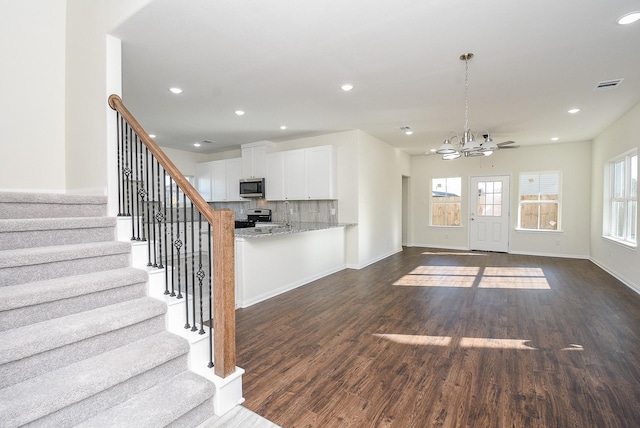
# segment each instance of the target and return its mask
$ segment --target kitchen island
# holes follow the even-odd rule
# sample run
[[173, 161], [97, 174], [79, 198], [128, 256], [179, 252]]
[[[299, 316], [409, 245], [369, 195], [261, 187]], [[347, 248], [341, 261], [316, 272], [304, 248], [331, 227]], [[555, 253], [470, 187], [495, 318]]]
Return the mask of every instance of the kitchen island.
[[246, 307], [296, 288], [323, 277], [346, 268], [345, 245], [345, 229], [355, 224], [293, 222], [289, 226], [282, 224], [259, 224], [254, 228], [235, 229], [236, 281], [236, 307]]

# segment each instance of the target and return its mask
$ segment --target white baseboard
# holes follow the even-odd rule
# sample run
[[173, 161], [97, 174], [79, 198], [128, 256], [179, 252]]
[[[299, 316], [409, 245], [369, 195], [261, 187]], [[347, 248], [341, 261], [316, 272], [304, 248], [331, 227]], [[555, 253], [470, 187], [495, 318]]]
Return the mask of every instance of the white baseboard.
[[279, 288], [252, 298], [247, 300], [238, 301], [238, 308], [246, 308], [276, 296], [287, 292], [317, 280], [345, 269], [346, 265], [340, 265], [325, 271], [299, 280]]
[[398, 253], [403, 251], [402, 247], [400, 247], [400, 248], [384, 254], [373, 259], [371, 259], [365, 262], [356, 264], [347, 264], [346, 267], [350, 269], [361, 269], [384, 259]]
[[640, 284], [635, 283], [628, 278], [623, 277], [608, 267], [604, 264], [592, 258], [589, 260], [621, 282], [629, 288], [639, 294], [640, 294]]
[[549, 257], [565, 258], [590, 260], [590, 256], [588, 255], [565, 254], [559, 253], [544, 253], [532, 252], [514, 251], [510, 251], [509, 254], [526, 255], [534, 256]]

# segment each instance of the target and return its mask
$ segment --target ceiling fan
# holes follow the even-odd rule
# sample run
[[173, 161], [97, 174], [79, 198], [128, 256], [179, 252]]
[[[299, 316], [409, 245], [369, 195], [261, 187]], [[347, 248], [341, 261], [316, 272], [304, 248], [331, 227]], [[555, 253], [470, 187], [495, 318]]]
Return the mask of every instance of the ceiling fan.
[[[475, 56], [472, 52], [460, 55], [459, 59], [465, 62], [465, 122], [464, 131], [461, 136], [454, 132], [450, 133], [450, 136], [446, 138], [436, 153], [443, 155], [442, 160], [451, 160], [463, 157], [489, 156], [497, 150], [505, 148], [518, 148], [514, 141], [507, 141], [496, 144], [492, 139], [489, 133], [485, 131], [481, 134], [484, 139], [482, 142], [478, 141], [477, 134], [472, 133], [468, 125], [468, 61]], [[456, 141], [455, 146], [451, 141]]]
[[[495, 145], [500, 149], [513, 149], [521, 147], [518, 145], [514, 145], [515, 143], [514, 141], [508, 140], [510, 141], [506, 141], [499, 143]], [[489, 138], [489, 134], [484, 134], [482, 135], [485, 140], [485, 141]]]

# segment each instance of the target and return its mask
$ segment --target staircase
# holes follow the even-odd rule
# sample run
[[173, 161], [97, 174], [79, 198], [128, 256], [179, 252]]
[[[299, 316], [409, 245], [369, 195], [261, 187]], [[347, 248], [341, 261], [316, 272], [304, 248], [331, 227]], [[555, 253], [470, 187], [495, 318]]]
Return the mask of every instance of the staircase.
[[131, 267], [131, 243], [116, 241], [116, 219], [106, 217], [106, 197], [92, 196], [0, 193], [0, 427], [30, 426], [57, 427], [75, 426], [96, 427], [123, 427], [196, 426], [213, 415], [214, 383], [188, 370], [189, 345], [186, 340], [165, 330], [166, 303], [147, 296], [148, 273]]

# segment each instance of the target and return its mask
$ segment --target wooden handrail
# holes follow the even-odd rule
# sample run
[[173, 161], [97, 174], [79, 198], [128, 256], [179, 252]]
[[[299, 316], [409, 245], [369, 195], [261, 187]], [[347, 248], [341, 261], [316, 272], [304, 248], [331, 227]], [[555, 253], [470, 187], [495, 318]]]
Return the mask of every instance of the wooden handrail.
[[211, 226], [213, 237], [212, 265], [214, 269], [213, 276], [213, 309], [214, 369], [214, 373], [218, 376], [224, 378], [233, 373], [236, 366], [235, 317], [235, 278], [234, 237], [234, 212], [228, 209], [213, 210], [156, 143], [150, 138], [148, 134], [124, 105], [121, 98], [114, 94], [108, 97], [109, 106], [118, 112], [187, 197], [188, 197]]

